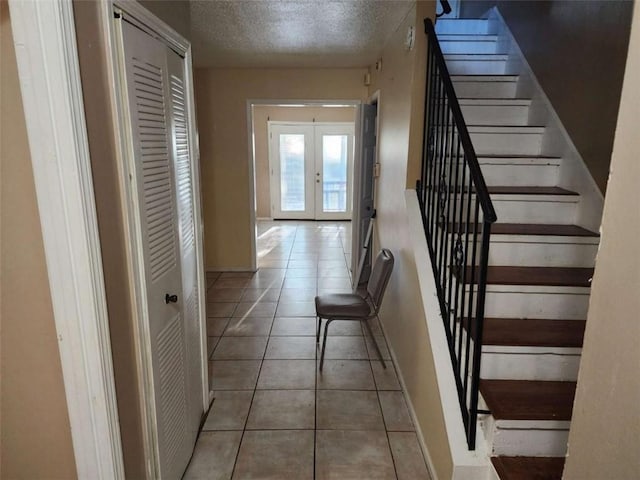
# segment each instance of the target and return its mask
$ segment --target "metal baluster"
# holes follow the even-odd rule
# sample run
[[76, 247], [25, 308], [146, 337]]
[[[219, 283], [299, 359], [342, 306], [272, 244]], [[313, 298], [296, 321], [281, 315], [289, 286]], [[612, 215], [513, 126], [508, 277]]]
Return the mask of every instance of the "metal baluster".
[[476, 426], [478, 410], [478, 398], [480, 374], [483, 334], [484, 312], [486, 296], [486, 289], [488, 269], [488, 260], [490, 241], [491, 222], [483, 221], [482, 235], [481, 258], [479, 268], [478, 293], [476, 317], [477, 321], [475, 332], [474, 345], [474, 354], [472, 376], [470, 407], [469, 432], [469, 447], [472, 451], [475, 447]]
[[456, 137], [455, 162], [456, 168], [454, 186], [454, 200], [453, 213], [448, 227], [450, 230], [451, 254], [449, 284], [449, 291], [448, 304], [451, 305], [452, 299], [452, 292], [455, 287], [455, 294], [453, 301], [453, 317], [452, 338], [456, 338], [457, 323], [460, 318], [458, 310], [458, 296], [460, 276], [459, 267], [459, 257], [462, 253], [458, 249], [458, 241], [459, 231], [458, 214], [462, 216], [462, 203], [460, 203], [460, 212], [458, 212], [458, 200], [462, 201], [464, 193], [459, 183], [460, 173], [460, 141], [456, 131]]
[[[445, 283], [444, 290], [449, 315], [448, 320], [451, 325], [452, 319], [455, 326], [455, 312], [452, 308], [451, 301], [452, 277], [453, 277], [452, 266], [452, 259], [453, 249], [452, 240], [454, 236], [450, 230], [452, 221], [455, 217], [455, 208], [457, 204], [457, 196], [458, 194], [453, 173], [454, 161], [457, 165], [457, 161], [454, 156], [456, 151], [455, 146], [457, 138], [455, 124], [452, 120], [450, 127], [450, 137], [449, 160], [448, 187], [449, 191], [446, 220], [443, 226], [445, 238], [445, 270], [446, 274], [444, 278]], [[451, 326], [450, 330], [455, 330]]]
[[[478, 240], [479, 202], [476, 195], [474, 212], [473, 237], [471, 263], [471, 287], [469, 299], [470, 320], [473, 319], [473, 323], [469, 325], [466, 338], [465, 355], [465, 364], [464, 373], [462, 377], [463, 385], [463, 390], [465, 393], [465, 404], [466, 404], [470, 358], [471, 338], [478, 326], [477, 307], [473, 313], [474, 306], [478, 306], [473, 304], [475, 293], [478, 291], [480, 286], [478, 282], [476, 267], [476, 257]], [[476, 347], [474, 343], [474, 348]]]
[[[451, 193], [449, 183], [447, 176], [447, 163], [450, 139], [448, 133], [450, 122], [450, 109], [447, 108], [445, 116], [445, 128], [443, 129], [444, 143], [442, 167], [440, 173], [441, 203], [439, 207], [438, 218], [438, 224], [440, 225], [439, 238], [440, 249], [438, 253], [438, 259], [439, 271], [438, 282], [441, 288], [442, 297], [441, 301], [444, 303], [446, 296], [445, 288], [446, 284], [447, 267], [446, 263], [448, 259], [446, 257], [447, 246], [446, 239], [446, 226], [448, 210], [451, 197]], [[448, 310], [445, 302], [445, 309]]]
[[[435, 179], [437, 186], [438, 197], [433, 219], [433, 234], [435, 246], [434, 251], [436, 259], [440, 259], [441, 245], [438, 233], [438, 221], [443, 200], [443, 186], [441, 180], [444, 166], [445, 136], [445, 122], [448, 105], [444, 93], [444, 88], [439, 99], [440, 120], [438, 134], [438, 143], [439, 147], [437, 153], [438, 162], [436, 175]], [[436, 278], [439, 279], [441, 274], [440, 261], [436, 261], [437, 274]], [[436, 282], [437, 287], [441, 287], [440, 283]], [[442, 297], [440, 299], [442, 303]]]
[[442, 85], [439, 73], [437, 71], [436, 76], [434, 103], [434, 128], [432, 133], [433, 151], [431, 165], [430, 179], [431, 191], [431, 207], [428, 214], [429, 236], [430, 234], [429, 242], [435, 256], [435, 249], [434, 224], [433, 219], [437, 210], [438, 193], [437, 182], [439, 147], [439, 142], [440, 138], [439, 134], [441, 119], [440, 99], [442, 94]]
[[435, 69], [432, 42], [428, 42], [428, 47], [427, 60], [428, 64], [427, 77], [427, 83], [425, 89], [425, 116], [424, 127], [425, 131], [423, 143], [423, 155], [421, 172], [422, 190], [421, 195], [422, 199], [423, 217], [425, 212], [428, 211], [427, 199], [428, 191], [430, 187], [427, 180], [428, 176], [428, 171], [431, 164], [431, 157], [430, 150], [433, 146], [432, 136], [430, 133], [433, 128], [434, 93], [435, 81]]
[[[464, 249], [465, 255], [463, 266], [462, 304], [462, 308], [465, 313], [464, 317], [468, 333], [472, 327], [472, 309], [468, 306], [472, 303], [466, 300], [467, 294], [467, 286], [470, 285], [468, 295], [471, 300], [473, 296], [473, 276], [467, 275], [470, 271], [469, 258], [469, 238], [471, 227], [471, 216], [472, 200], [474, 200], [473, 192], [471, 188], [472, 182], [471, 172], [469, 172], [469, 182], [461, 187], [466, 191], [467, 197], [465, 232], [465, 245]], [[459, 337], [457, 352], [457, 356], [460, 360], [462, 354], [463, 334], [461, 330]], [[460, 377], [460, 369], [456, 372]], [[475, 204], [478, 203], [476, 198]]]

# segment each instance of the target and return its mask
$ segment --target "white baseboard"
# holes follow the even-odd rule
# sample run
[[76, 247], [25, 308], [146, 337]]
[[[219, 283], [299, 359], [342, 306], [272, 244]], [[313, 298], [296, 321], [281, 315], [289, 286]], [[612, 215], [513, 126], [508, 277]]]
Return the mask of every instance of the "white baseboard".
[[465, 430], [463, 426], [454, 375], [439, 305], [437, 301], [436, 288], [416, 193], [414, 190], [405, 190], [406, 219], [410, 234], [414, 259], [418, 276], [418, 281], [425, 318], [431, 344], [431, 352], [436, 373], [436, 382], [440, 399], [453, 468], [452, 478], [456, 480], [483, 480], [487, 478], [489, 460], [487, 446], [480, 428], [476, 433], [476, 449], [472, 451], [468, 450]]
[[258, 270], [248, 267], [213, 267], [207, 266], [206, 268], [206, 272], [218, 273], [219, 272], [255, 272]]
[[274, 220], [273, 217], [256, 217], [256, 221], [272, 221]]

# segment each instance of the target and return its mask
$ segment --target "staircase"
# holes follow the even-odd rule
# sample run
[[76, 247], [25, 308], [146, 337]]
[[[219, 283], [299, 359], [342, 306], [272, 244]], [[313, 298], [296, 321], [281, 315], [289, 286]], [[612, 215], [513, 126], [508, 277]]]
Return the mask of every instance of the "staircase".
[[540, 108], [531, 89], [522, 87], [532, 81], [523, 78], [522, 59], [514, 60], [512, 37], [503, 34], [504, 28], [495, 18], [485, 19], [439, 19], [436, 31], [470, 136], [498, 218], [492, 229], [489, 253], [480, 388], [480, 411], [491, 412], [479, 417], [482, 430], [491, 449], [491, 461], [499, 479], [561, 479], [589, 299], [590, 285], [599, 238], [597, 234], [577, 224], [579, 206], [586, 198], [561, 184], [565, 147], [549, 147], [548, 125], [533, 123], [541, 115], [532, 113], [533, 108]]

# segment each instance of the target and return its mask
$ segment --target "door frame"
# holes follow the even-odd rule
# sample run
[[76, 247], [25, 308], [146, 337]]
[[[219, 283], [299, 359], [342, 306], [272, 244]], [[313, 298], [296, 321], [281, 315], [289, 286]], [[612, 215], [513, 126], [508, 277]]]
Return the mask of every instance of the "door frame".
[[[360, 229], [354, 227], [360, 223], [360, 198], [362, 174], [362, 140], [361, 136], [362, 128], [361, 123], [362, 119], [360, 115], [357, 115], [355, 127], [354, 169], [353, 190], [352, 221], [352, 258], [351, 263], [352, 279], [354, 291], [357, 289], [359, 278], [356, 278], [360, 256], [360, 250], [364, 239], [360, 237]], [[381, 94], [380, 90], [376, 90], [363, 104], [376, 105], [377, 112], [376, 131], [376, 150], [375, 163], [379, 165], [379, 146], [378, 144], [380, 136], [380, 108]], [[376, 203], [376, 190], [377, 186], [376, 175], [374, 172], [374, 185], [373, 189], [374, 201], [374, 211]], [[375, 251], [374, 241], [375, 233], [375, 227], [372, 233], [371, 245]]]
[[133, 307], [135, 325], [134, 336], [138, 359], [139, 386], [141, 393], [141, 409], [143, 417], [143, 442], [147, 465], [147, 478], [157, 478], [160, 470], [158, 436], [155, 411], [152, 356], [149, 346], [150, 333], [148, 327], [148, 305], [146, 301], [146, 279], [142, 245], [142, 222], [137, 194], [128, 178], [135, 166], [135, 158], [128, 136], [130, 129], [126, 98], [127, 84], [120, 56], [122, 52], [121, 37], [118, 27], [113, 20], [114, 14], [123, 15], [137, 27], [162, 41], [184, 58], [186, 71], [184, 80], [189, 112], [187, 118], [192, 161], [193, 206], [197, 277], [201, 364], [202, 400], [203, 411], [207, 412], [211, 398], [209, 386], [207, 354], [206, 311], [206, 286], [203, 245], [203, 223], [200, 182], [200, 158], [195, 110], [191, 43], [138, 3], [125, 0], [106, 0], [101, 11], [102, 34], [109, 50], [107, 57], [107, 73], [110, 79], [114, 132], [117, 138], [117, 159], [123, 203], [127, 207], [124, 212], [130, 268], [129, 272], [134, 298], [138, 300]]
[[[79, 478], [124, 479], [124, 468], [101, 251], [89, 150], [72, 3], [64, 1], [36, 2], [8, 0], [37, 199], [50, 287], [56, 285], [55, 295], [51, 296], [77, 473]], [[138, 26], [164, 39], [172, 48], [185, 56], [187, 73], [184, 86], [189, 93], [190, 141], [193, 149], [194, 207], [200, 310], [203, 395], [203, 409], [209, 408], [209, 394], [206, 355], [205, 307], [202, 223], [199, 180], [199, 156], [193, 99], [191, 49], [188, 42], [138, 3], [125, 0], [104, 0], [100, 6], [101, 33], [108, 49], [107, 71], [112, 81], [111, 103], [114, 107], [114, 124], [118, 138], [119, 165], [123, 167], [126, 156], [122, 126], [124, 121], [119, 103], [115, 26], [112, 22], [115, 8], [138, 20]], [[152, 479], [156, 461], [152, 420], [147, 407], [153, 401], [146, 381], [141, 386], [144, 424], [144, 445], [149, 467], [147, 474]], [[135, 218], [130, 207], [126, 213], [133, 255], [137, 245], [131, 225]], [[140, 287], [140, 261], [130, 266], [136, 292]], [[145, 375], [145, 355], [139, 355], [138, 370]], [[137, 342], [143, 337], [138, 330]]]
[[91, 169], [72, 2], [28, 2], [10, 0], [9, 5], [22, 96], [50, 287], [56, 285], [55, 294], [51, 296], [77, 473], [79, 478], [124, 479], [124, 467], [116, 397], [101, 251]]
[[[319, 146], [318, 139], [315, 135], [315, 127], [342, 127], [351, 129], [352, 147], [355, 145], [355, 128], [356, 122], [312, 122], [290, 121], [274, 121], [268, 120], [267, 127], [269, 146], [268, 150], [269, 162], [269, 170], [272, 172], [280, 172], [280, 166], [276, 164], [277, 151], [272, 143], [272, 138], [273, 128], [288, 127], [307, 129], [313, 129], [313, 140], [309, 148], [313, 151], [314, 163], [314, 169], [316, 169], [318, 160], [317, 155]], [[314, 207], [313, 212], [300, 215], [291, 214], [284, 216], [279, 214], [278, 219], [285, 219], [290, 216], [292, 219], [309, 220], [333, 220], [338, 221], [351, 219], [353, 214], [352, 208], [348, 208], [346, 212], [338, 216], [342, 218], [328, 219], [329, 214], [318, 213], [318, 192], [313, 181], [305, 177], [305, 203], [312, 197]], [[355, 151], [351, 151], [352, 158], [347, 167], [347, 200], [352, 200], [354, 180]], [[271, 207], [270, 211], [272, 219], [276, 217], [275, 212], [276, 210], [273, 195], [277, 188], [279, 192], [276, 175], [270, 175], [270, 195]], [[305, 141], [305, 155], [307, 152], [307, 146]]]

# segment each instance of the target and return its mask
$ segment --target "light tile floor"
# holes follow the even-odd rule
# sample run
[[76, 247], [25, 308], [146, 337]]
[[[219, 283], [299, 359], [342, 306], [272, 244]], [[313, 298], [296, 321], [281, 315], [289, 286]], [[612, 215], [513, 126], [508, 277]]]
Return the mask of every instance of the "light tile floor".
[[369, 338], [358, 322], [333, 322], [330, 327], [323, 373], [316, 368], [320, 352], [316, 349], [314, 296], [325, 293], [349, 292], [350, 222], [284, 222], [260, 222], [258, 226], [258, 270], [255, 274], [233, 272], [208, 274], [207, 319], [211, 382], [215, 397], [184, 479], [365, 480], [389, 479], [421, 480], [429, 477], [402, 391], [379, 324], [374, 322], [372, 327], [388, 367], [383, 369]]

